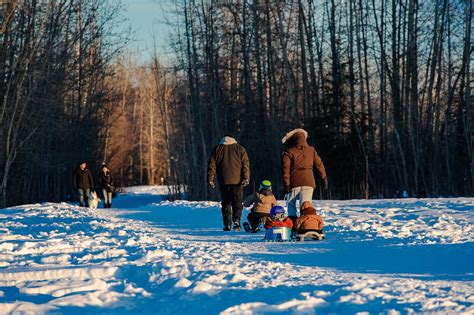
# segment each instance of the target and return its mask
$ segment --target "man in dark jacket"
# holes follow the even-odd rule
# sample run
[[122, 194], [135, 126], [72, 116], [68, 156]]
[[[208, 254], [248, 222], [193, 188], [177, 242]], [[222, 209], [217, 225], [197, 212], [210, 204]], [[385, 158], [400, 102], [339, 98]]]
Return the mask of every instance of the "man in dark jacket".
[[243, 207], [242, 203], [243, 195], [243, 188], [249, 184], [250, 176], [250, 171], [248, 155], [244, 147], [239, 144], [232, 135], [227, 135], [221, 139], [219, 144], [213, 148], [208, 164], [208, 183], [212, 190], [216, 186], [214, 180], [216, 173], [222, 200], [222, 211], [224, 227], [224, 231], [230, 231], [232, 222], [234, 231], [240, 230], [240, 223]]
[[286, 146], [282, 156], [282, 171], [283, 181], [286, 190], [289, 194], [288, 205], [288, 216], [295, 222], [297, 216], [296, 205], [298, 198], [301, 206], [306, 201], [311, 202], [314, 189], [316, 185], [314, 174], [314, 168], [318, 171], [324, 186], [327, 190], [327, 178], [325, 169], [322, 161], [315, 149], [307, 144], [307, 132], [302, 129], [295, 129], [287, 134], [281, 141]]
[[90, 193], [94, 188], [94, 184], [93, 180], [92, 175], [87, 166], [86, 162], [81, 161], [78, 169], [74, 172], [73, 179], [73, 183], [74, 189], [78, 191], [79, 194], [80, 206], [86, 206], [85, 200], [87, 197], [87, 206], [89, 203]]

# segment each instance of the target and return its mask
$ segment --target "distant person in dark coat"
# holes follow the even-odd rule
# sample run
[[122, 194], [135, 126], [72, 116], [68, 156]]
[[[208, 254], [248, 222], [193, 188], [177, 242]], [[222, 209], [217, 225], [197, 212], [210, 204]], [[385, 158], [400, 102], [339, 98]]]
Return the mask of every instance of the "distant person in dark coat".
[[100, 184], [102, 188], [103, 195], [104, 201], [104, 208], [111, 208], [112, 202], [112, 196], [114, 189], [114, 180], [110, 171], [106, 164], [102, 164], [102, 168], [100, 176]]
[[243, 197], [243, 188], [249, 184], [250, 176], [249, 158], [245, 149], [242, 145], [238, 144], [235, 138], [231, 135], [226, 135], [221, 140], [219, 144], [213, 148], [208, 163], [208, 183], [211, 189], [215, 188], [215, 178], [216, 174], [222, 199], [222, 211], [224, 227], [224, 231], [230, 231], [232, 222], [234, 231], [240, 230], [240, 223], [243, 207], [242, 201]]
[[[78, 191], [79, 196], [80, 206], [88, 206], [90, 197], [91, 190], [94, 190], [94, 184], [91, 172], [87, 167], [86, 162], [82, 161], [79, 164], [79, 168], [74, 172], [73, 179], [73, 183], [74, 189]], [[85, 200], [87, 199], [87, 205]]]

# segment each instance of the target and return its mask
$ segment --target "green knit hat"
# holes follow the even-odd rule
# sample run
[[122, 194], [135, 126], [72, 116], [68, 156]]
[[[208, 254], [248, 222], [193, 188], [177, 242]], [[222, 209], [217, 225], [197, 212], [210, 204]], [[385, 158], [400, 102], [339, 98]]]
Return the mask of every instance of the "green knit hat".
[[263, 180], [260, 185], [260, 186], [259, 190], [268, 189], [272, 190], [272, 185], [270, 181], [268, 180]]

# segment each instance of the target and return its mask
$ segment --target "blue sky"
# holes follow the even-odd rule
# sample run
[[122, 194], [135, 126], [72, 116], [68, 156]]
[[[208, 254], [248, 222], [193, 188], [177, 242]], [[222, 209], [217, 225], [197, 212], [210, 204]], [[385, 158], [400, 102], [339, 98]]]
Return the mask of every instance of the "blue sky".
[[157, 48], [159, 55], [165, 54], [167, 45], [167, 39], [169, 35], [169, 27], [164, 23], [166, 14], [163, 10], [162, 6], [165, 4], [165, 1], [155, 0], [122, 0], [126, 10], [124, 14], [129, 20], [129, 22], [134, 32], [132, 39], [128, 46], [130, 51], [135, 55], [138, 61], [145, 61], [150, 59], [151, 52], [153, 48], [153, 38], [155, 38]]

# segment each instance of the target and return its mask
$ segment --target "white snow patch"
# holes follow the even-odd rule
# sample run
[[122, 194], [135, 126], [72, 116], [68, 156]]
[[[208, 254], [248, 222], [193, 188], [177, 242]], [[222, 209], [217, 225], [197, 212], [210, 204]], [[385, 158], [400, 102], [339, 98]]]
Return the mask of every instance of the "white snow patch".
[[45, 294], [50, 295], [54, 297], [61, 297], [68, 294], [79, 292], [93, 291], [102, 290], [106, 290], [108, 286], [105, 281], [98, 279], [93, 279], [89, 280], [83, 281], [78, 280], [68, 281], [59, 281], [51, 283], [43, 284], [32, 285], [25, 287], [20, 288], [20, 292], [27, 294]]
[[73, 267], [69, 268], [57, 268], [39, 269], [28, 271], [17, 270], [13, 271], [0, 271], [0, 283], [5, 282], [10, 282], [19, 283], [33, 281], [54, 280], [58, 280], [66, 278], [69, 279], [80, 280], [98, 278], [108, 278], [113, 277], [116, 273], [119, 267]]
[[192, 289], [192, 293], [195, 294], [201, 294], [205, 293], [208, 294], [212, 292], [215, 288], [210, 284], [208, 282], [200, 281], [201, 282], [197, 282], [194, 288]]
[[302, 314], [315, 314], [314, 309], [318, 307], [326, 304], [326, 301], [320, 298], [312, 297], [308, 297], [307, 299], [301, 300], [294, 299], [280, 304], [273, 305], [261, 302], [246, 303], [239, 305], [233, 306], [221, 312], [220, 314], [225, 315], [238, 314], [273, 313], [289, 313], [287, 312]]
[[[388, 314], [411, 313], [474, 313], [474, 289], [472, 259], [474, 235], [474, 198], [379, 200], [313, 201], [326, 223], [327, 238], [322, 242], [262, 243], [263, 234], [225, 233], [221, 230], [220, 204], [216, 202], [162, 201], [163, 189], [136, 187], [114, 201], [115, 209], [93, 211], [64, 203], [58, 204], [51, 203], [28, 205], [0, 210], [2, 225], [0, 229], [0, 298], [9, 303], [0, 303], [1, 313], [61, 313], [71, 307], [83, 307], [84, 313], [102, 313], [111, 308], [118, 313], [139, 311], [151, 313], [157, 310], [175, 314], [192, 308], [194, 312], [233, 314], [276, 313], [326, 313], [335, 309], [342, 313], [379, 313]], [[149, 220], [153, 223], [121, 218], [122, 215]], [[122, 211], [120, 202], [128, 205]]]
[[140, 295], [144, 297], [151, 297], [152, 295], [151, 293], [142, 288], [136, 287], [132, 284], [127, 284], [124, 291], [126, 293], [128, 293], [134, 296], [139, 295]]
[[194, 283], [189, 280], [185, 278], [181, 278], [175, 285], [176, 288], [187, 288], [191, 286]]
[[41, 259], [41, 263], [46, 264], [56, 264], [61, 263], [65, 264], [67, 263], [71, 260], [71, 256], [67, 254], [63, 254], [61, 255], [55, 255], [43, 257]]

